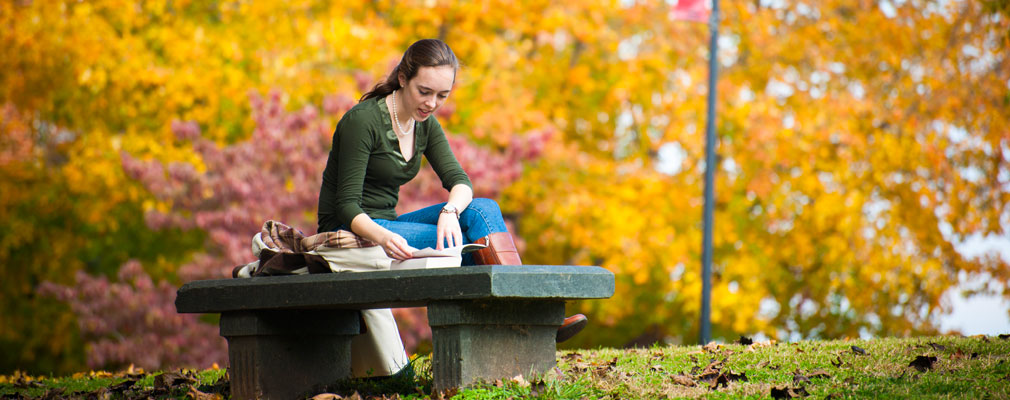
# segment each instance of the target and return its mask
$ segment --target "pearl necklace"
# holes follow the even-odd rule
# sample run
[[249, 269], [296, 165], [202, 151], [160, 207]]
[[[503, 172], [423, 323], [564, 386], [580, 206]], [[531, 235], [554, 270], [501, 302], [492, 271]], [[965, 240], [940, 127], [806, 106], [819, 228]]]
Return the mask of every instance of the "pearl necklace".
[[[402, 127], [399, 121], [396, 109], [396, 90], [392, 94], [392, 108], [393, 118], [398, 128], [400, 133], [397, 134], [400, 136], [406, 136], [409, 132]], [[411, 132], [414, 127], [414, 121], [411, 117], [410, 128]]]

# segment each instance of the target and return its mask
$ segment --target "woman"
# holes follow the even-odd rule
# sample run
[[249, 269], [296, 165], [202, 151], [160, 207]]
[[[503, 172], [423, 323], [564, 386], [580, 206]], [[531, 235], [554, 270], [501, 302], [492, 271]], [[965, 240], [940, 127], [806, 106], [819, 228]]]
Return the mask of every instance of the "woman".
[[[358, 104], [345, 113], [335, 130], [332, 148], [324, 171], [318, 210], [319, 232], [347, 229], [382, 246], [387, 256], [400, 260], [411, 258], [415, 249], [429, 247], [439, 249], [470, 243], [486, 244], [486, 248], [474, 253], [472, 263], [522, 265], [521, 261], [497, 204], [491, 199], [473, 199], [472, 184], [454, 156], [440, 124], [432, 115], [446, 101], [452, 90], [459, 62], [447, 44], [437, 39], [422, 39], [411, 45], [386, 80], [362, 96]], [[395, 212], [400, 186], [414, 178], [419, 170], [422, 153], [449, 192], [447, 202], [398, 216]], [[570, 337], [585, 325], [585, 316], [577, 315], [566, 319], [559, 333], [559, 341]]]

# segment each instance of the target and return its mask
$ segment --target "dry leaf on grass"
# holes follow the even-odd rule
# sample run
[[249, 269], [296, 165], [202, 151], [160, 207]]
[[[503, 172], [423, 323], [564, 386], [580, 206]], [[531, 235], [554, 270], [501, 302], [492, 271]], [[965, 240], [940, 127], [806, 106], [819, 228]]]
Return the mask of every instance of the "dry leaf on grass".
[[676, 384], [689, 387], [695, 387], [696, 383], [692, 377], [681, 374], [671, 376], [673, 382]]
[[861, 355], [866, 355], [868, 354], [866, 350], [857, 346], [852, 345], [851, 348], [852, 352]]
[[705, 352], [714, 353], [718, 352], [723, 346], [715, 342], [709, 342], [709, 343], [703, 346], [702, 348]]
[[530, 392], [530, 397], [538, 397], [542, 394], [546, 392], [548, 386], [542, 381], [536, 381], [531, 383]]
[[194, 387], [190, 386], [189, 390], [187, 393], [187, 398], [194, 400], [221, 400], [224, 398], [218, 394], [206, 393], [199, 390]]
[[932, 368], [935, 362], [938, 360], [937, 357], [931, 356], [918, 356], [908, 365], [914, 368], [921, 372], [924, 372]]
[[770, 396], [774, 399], [785, 399], [806, 397], [810, 395], [809, 394], [802, 385], [801, 387], [792, 388], [786, 387], [772, 387], [770, 392]]
[[132, 379], [128, 379], [123, 381], [109, 387], [113, 392], [122, 392], [130, 388], [134, 385], [136, 381]]

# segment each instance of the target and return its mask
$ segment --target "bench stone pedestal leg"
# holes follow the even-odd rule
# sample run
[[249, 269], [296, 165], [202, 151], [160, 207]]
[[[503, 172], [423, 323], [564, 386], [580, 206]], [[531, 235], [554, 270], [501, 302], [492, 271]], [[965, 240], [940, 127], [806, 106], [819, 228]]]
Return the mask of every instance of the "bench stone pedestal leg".
[[247, 311], [221, 313], [220, 334], [227, 339], [230, 365], [231, 393], [233, 399], [288, 399], [315, 394], [325, 386], [351, 376], [350, 344], [352, 337], [359, 333], [359, 312], [355, 310], [292, 310], [288, 311]]
[[435, 391], [466, 386], [481, 381], [492, 382], [496, 379], [507, 379], [520, 374], [527, 378], [547, 372], [556, 365], [556, 332], [564, 318], [564, 301], [493, 301], [487, 302], [436, 302], [428, 304], [428, 319], [432, 330], [433, 350], [432, 360], [433, 384]]

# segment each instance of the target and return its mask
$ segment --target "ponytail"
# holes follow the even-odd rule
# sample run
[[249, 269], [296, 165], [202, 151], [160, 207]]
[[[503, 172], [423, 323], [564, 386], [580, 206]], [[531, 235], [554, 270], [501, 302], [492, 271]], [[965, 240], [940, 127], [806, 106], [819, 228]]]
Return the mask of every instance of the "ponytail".
[[459, 69], [459, 62], [452, 50], [446, 43], [437, 39], [422, 39], [411, 45], [406, 51], [398, 64], [387, 77], [384, 81], [374, 86], [372, 90], [364, 94], [359, 100], [359, 103], [372, 98], [379, 98], [387, 96], [396, 90], [401, 88], [399, 76], [402, 72], [407, 82], [415, 77], [420, 67], [452, 66], [454, 71]]
[[401, 87], [398, 78], [400, 68], [398, 64], [386, 78], [383, 82], [375, 85], [372, 90], [364, 94], [359, 100], [360, 103], [371, 98], [381, 98], [389, 95]]

